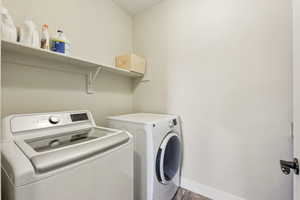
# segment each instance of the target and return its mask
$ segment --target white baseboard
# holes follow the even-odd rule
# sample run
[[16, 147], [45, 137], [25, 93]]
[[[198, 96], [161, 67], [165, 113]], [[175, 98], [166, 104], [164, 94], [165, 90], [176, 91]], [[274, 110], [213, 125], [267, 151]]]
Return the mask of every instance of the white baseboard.
[[216, 189], [205, 185], [200, 184], [195, 181], [181, 177], [181, 187], [182, 187], [193, 192], [207, 197], [214, 200], [246, 200], [246, 199], [230, 194]]

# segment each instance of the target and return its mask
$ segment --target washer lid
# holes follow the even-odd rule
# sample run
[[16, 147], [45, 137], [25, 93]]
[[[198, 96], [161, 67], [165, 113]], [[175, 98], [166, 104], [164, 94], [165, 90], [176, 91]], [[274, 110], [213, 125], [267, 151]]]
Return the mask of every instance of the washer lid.
[[79, 131], [61, 133], [57, 135], [44, 136], [42, 137], [23, 140], [16, 140], [16, 143], [19, 147], [30, 160], [34, 168], [36, 173], [44, 173], [62, 167], [66, 166], [71, 164], [112, 149], [117, 146], [121, 145], [125, 143], [130, 139], [128, 134], [125, 132], [117, 130], [112, 130], [101, 128], [92, 128], [85, 130], [77, 130]]
[[163, 120], [171, 120], [176, 118], [179, 116], [173, 115], [158, 114], [146, 113], [135, 113], [137, 114], [132, 114], [116, 116], [108, 117], [108, 120], [114, 120], [127, 122], [138, 123], [147, 124], [151, 124], [159, 122]]
[[79, 145], [72, 146], [72, 147], [34, 156], [30, 158], [31, 162], [35, 169], [36, 173], [43, 173], [78, 162], [88, 158], [105, 152], [113, 149], [119, 146], [128, 142], [129, 141], [129, 137], [126, 133], [122, 133], [117, 135], [102, 139], [103, 140], [97, 140]]

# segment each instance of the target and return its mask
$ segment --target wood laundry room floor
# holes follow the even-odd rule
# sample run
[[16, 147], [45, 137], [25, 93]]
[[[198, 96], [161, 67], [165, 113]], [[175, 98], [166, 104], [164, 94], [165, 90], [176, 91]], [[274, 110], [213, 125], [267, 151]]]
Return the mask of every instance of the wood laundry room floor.
[[208, 198], [207, 198], [198, 194], [196, 194], [188, 190], [181, 188], [180, 187], [176, 194], [174, 198], [172, 199], [175, 200], [213, 200]]

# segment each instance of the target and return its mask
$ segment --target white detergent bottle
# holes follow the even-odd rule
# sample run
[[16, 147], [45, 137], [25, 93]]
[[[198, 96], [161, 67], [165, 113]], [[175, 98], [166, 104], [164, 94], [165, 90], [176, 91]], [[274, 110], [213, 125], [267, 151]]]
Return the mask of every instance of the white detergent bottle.
[[32, 20], [26, 20], [22, 26], [21, 25], [20, 32], [20, 42], [23, 44], [34, 47], [39, 48], [40, 46], [39, 34], [37, 30], [36, 31], [36, 26]]
[[17, 41], [17, 31], [12, 19], [12, 18], [9, 13], [7, 9], [3, 7], [0, 7], [1, 23], [1, 31], [2, 39], [5, 40], [15, 42]]

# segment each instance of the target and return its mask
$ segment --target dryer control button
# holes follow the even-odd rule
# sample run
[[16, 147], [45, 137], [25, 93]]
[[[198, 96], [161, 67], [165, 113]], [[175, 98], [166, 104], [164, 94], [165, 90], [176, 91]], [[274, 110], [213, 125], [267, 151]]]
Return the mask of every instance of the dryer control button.
[[177, 124], [177, 119], [173, 119], [173, 123], [175, 127]]
[[50, 116], [49, 121], [51, 124], [55, 124], [59, 123], [60, 119], [59, 118], [54, 116]]
[[170, 128], [174, 127], [174, 125], [173, 121], [171, 121], [170, 120], [169, 125]]

